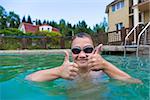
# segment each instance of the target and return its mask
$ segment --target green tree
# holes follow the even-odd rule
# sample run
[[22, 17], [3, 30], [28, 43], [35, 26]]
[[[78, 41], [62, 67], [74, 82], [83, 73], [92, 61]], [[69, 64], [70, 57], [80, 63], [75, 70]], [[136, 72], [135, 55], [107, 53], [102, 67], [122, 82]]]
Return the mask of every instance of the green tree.
[[7, 23], [6, 25], [7, 19], [7, 13], [4, 8], [0, 5], [0, 29], [8, 28], [7, 27]]
[[93, 27], [93, 31], [97, 33], [102, 32], [106, 32], [107, 30], [108, 25], [105, 17], [104, 16], [103, 22], [99, 23], [101, 24], [97, 24]]
[[67, 26], [66, 26], [68, 30], [67, 34], [65, 35], [68, 36], [73, 36], [74, 34], [73, 28], [71, 24], [69, 23], [67, 23]]
[[102, 31], [101, 26], [102, 25], [96, 24], [93, 28], [94, 32], [97, 33], [101, 32]]
[[46, 20], [45, 21], [44, 19], [43, 24], [46, 24]]
[[27, 22], [28, 23], [32, 24], [32, 21], [30, 15], [28, 15]]
[[61, 19], [59, 23], [60, 32], [65, 36], [67, 34], [67, 30], [66, 23], [64, 19]]
[[24, 15], [22, 21], [22, 22], [26, 22], [26, 19]]
[[7, 27], [12, 28], [18, 28], [20, 23], [20, 20], [19, 15], [15, 14], [15, 13], [10, 11], [7, 17], [7, 23], [10, 25]]
[[79, 21], [76, 26], [75, 24], [73, 28], [74, 28], [74, 33], [85, 32], [90, 34], [94, 33], [93, 32], [90, 27], [89, 28], [84, 20], [83, 21]]
[[107, 32], [108, 30], [108, 24], [105, 17], [104, 18], [102, 23], [104, 30], [104, 32]]
[[48, 20], [47, 19], [46, 23], [48, 26], [50, 24]]
[[37, 23], [37, 25], [42, 25], [41, 20], [38, 20]]
[[50, 25], [56, 28], [59, 28], [59, 24], [58, 26], [57, 22], [53, 21], [50, 21], [49, 25]]
[[38, 25], [38, 20], [36, 19], [35, 21], [35, 25]]
[[18, 28], [19, 24], [20, 24], [20, 20], [19, 15], [18, 15], [11, 11], [10, 11], [8, 14], [2, 6], [0, 6], [0, 29], [11, 28]]
[[86, 29], [87, 27], [87, 25], [85, 21], [84, 20], [82, 21], [80, 23], [80, 20], [78, 24], [79, 28], [83, 28]]

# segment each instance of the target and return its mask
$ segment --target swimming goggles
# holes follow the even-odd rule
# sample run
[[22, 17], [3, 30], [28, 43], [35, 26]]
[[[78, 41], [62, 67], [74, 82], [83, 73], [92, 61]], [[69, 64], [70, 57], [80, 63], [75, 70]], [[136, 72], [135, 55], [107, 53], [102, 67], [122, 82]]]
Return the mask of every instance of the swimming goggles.
[[94, 49], [92, 46], [85, 46], [85, 48], [84, 46], [82, 50], [80, 47], [75, 47], [71, 49], [72, 53], [74, 54], [78, 54], [82, 51], [84, 51], [84, 53], [92, 53]]

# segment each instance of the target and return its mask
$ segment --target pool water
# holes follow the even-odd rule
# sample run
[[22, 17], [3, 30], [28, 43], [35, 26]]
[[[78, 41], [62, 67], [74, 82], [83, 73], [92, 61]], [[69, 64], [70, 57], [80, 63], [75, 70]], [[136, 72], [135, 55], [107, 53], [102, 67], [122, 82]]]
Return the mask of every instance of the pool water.
[[125, 58], [121, 56], [103, 55], [104, 58], [120, 68], [122, 70], [123, 70], [128, 73], [135, 78], [142, 80], [143, 84], [131, 84], [116, 80], [110, 79], [106, 76], [103, 77], [103, 80], [97, 80], [96, 84], [91, 84], [91, 82], [85, 80], [79, 84], [76, 83], [76, 81], [72, 81], [61, 79], [56, 80], [49, 82], [42, 82], [40, 83], [32, 82], [25, 80], [25, 76], [36, 71], [49, 68], [55, 67], [60, 65], [63, 63], [64, 55], [58, 54], [60, 55], [44, 54], [0, 54], [0, 100], [150, 100], [150, 66], [150, 60], [148, 57], [144, 57], [138, 58], [130, 56]]

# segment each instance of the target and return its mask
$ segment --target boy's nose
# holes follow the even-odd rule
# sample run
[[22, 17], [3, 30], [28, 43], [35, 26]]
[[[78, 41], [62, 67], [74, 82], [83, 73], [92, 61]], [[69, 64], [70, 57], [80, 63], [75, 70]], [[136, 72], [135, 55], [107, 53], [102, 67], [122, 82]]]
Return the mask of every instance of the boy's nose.
[[86, 53], [83, 51], [82, 51], [79, 53], [79, 57], [86, 57]]

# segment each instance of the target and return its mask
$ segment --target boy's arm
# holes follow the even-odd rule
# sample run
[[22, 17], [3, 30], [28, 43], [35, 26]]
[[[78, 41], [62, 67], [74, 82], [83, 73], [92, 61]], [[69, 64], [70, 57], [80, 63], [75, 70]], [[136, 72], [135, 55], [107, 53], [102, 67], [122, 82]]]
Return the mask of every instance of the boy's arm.
[[62, 65], [58, 67], [53, 68], [39, 71], [33, 73], [27, 76], [26, 79], [33, 81], [40, 82], [55, 80], [55, 79], [60, 78], [72, 80], [73, 79], [77, 76], [78, 69], [78, 65], [75, 63], [71, 63], [69, 60], [69, 53], [67, 52], [65, 52], [65, 59]]
[[61, 67], [55, 67], [57, 68], [53, 68], [39, 71], [33, 73], [27, 76], [26, 79], [29, 80], [38, 82], [49, 81], [54, 80], [58, 78], [60, 78], [60, 73], [61, 73], [59, 69]]
[[104, 71], [102, 72], [105, 72], [109, 77], [120, 80], [134, 83], [141, 83], [141, 81], [137, 79], [132, 78], [132, 77], [123, 71], [118, 68], [114, 65], [107, 61], [100, 55], [99, 54], [99, 53], [101, 49], [102, 45], [100, 43], [100, 45], [96, 47], [95, 51], [93, 52], [93, 56], [92, 54], [90, 58], [89, 56], [89, 65], [91, 70], [100, 70], [100, 69]]
[[138, 79], [133, 78], [129, 75], [115, 66], [109, 62], [105, 60], [103, 64], [105, 65], [103, 66], [105, 66], [103, 70], [109, 77], [119, 80], [124, 81], [130, 83], [142, 83], [142, 81]]
[[116, 79], [122, 80], [123, 79], [128, 79], [132, 77], [126, 73], [115, 66], [109, 62], [103, 59], [104, 60], [103, 63], [103, 67], [104, 65], [103, 70], [109, 77]]

